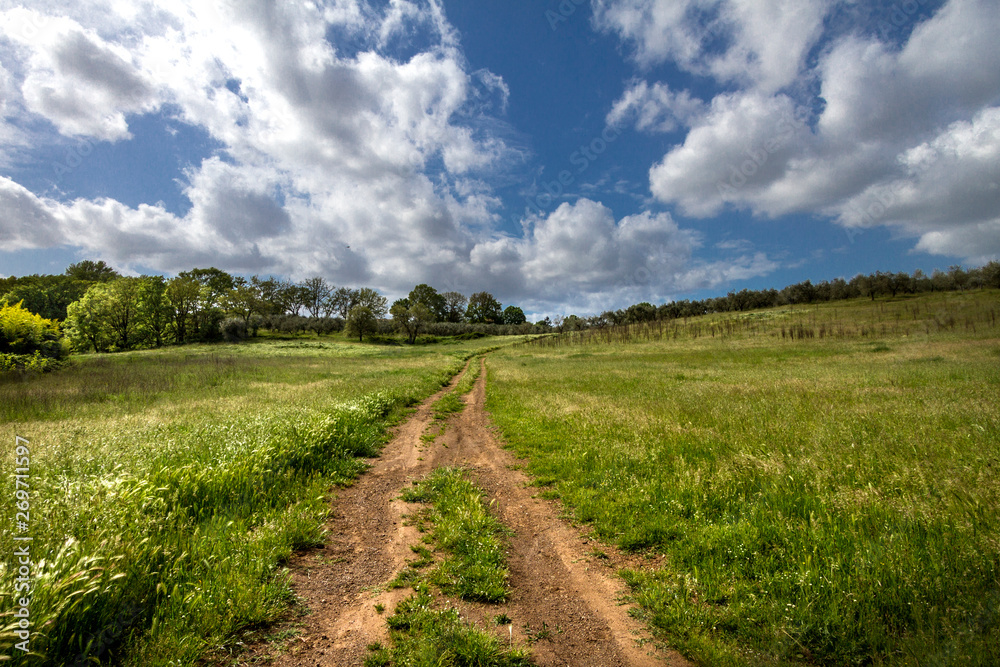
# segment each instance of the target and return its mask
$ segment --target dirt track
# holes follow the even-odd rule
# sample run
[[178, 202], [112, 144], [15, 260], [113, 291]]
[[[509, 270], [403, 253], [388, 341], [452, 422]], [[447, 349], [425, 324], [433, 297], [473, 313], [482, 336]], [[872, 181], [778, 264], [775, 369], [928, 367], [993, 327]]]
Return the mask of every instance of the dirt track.
[[[520, 471], [518, 460], [501, 447], [484, 408], [486, 374], [484, 370], [466, 401], [465, 411], [450, 420], [446, 432], [430, 445], [419, 440], [432, 419], [430, 406], [440, 393], [424, 402], [400, 428], [372, 466], [353, 486], [338, 493], [328, 525], [329, 538], [325, 547], [296, 556], [291, 563], [294, 590], [310, 611], [304, 619], [304, 631], [281, 650], [257, 646], [242, 664], [271, 664], [283, 667], [362, 665], [369, 642], [389, 643], [385, 618], [410, 590], [381, 590], [414, 555], [408, 547], [420, 539], [416, 529], [404, 525], [403, 515], [415, 509], [398, 499], [401, 489], [442, 465], [458, 465], [469, 469], [475, 482], [487, 493], [502, 523], [514, 531], [509, 550], [511, 600], [501, 605], [481, 605], [448, 600], [468, 618], [508, 639], [508, 626], [497, 627], [489, 620], [503, 612], [512, 619], [513, 642], [526, 645], [526, 627], [533, 634], [546, 627], [551, 636], [531, 644], [533, 662], [538, 665], [637, 666], [677, 666], [689, 664], [679, 654], [655, 646], [638, 622], [617, 601], [625, 586], [613, 573], [616, 566], [626, 565], [626, 559], [603, 546], [610, 559], [593, 557], [594, 544], [583, 532], [559, 518], [559, 503], [533, 498], [535, 490]], [[377, 614], [376, 603], [385, 605], [384, 615]]]

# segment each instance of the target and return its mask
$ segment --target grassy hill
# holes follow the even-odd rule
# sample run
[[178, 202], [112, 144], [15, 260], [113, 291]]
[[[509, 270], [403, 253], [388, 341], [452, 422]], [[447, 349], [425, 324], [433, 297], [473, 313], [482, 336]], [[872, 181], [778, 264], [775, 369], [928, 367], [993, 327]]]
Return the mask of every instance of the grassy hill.
[[1000, 426], [1000, 293], [995, 290], [883, 300], [861, 300], [729, 314], [574, 333], [503, 350], [489, 357], [489, 410], [548, 496], [559, 497], [606, 540], [647, 555], [650, 567], [625, 573], [636, 598], [665, 639], [705, 665], [743, 665], [806, 663], [830, 665], [996, 664], [1000, 642]]

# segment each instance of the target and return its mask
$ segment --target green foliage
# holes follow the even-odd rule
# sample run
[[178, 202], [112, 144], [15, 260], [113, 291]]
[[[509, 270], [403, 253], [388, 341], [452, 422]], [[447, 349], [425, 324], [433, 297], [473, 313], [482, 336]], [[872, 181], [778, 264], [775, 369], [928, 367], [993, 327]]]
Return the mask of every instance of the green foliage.
[[977, 326], [925, 329], [922, 315], [928, 307], [942, 319], [935, 296], [889, 304], [862, 300], [846, 316], [842, 306], [825, 305], [810, 312], [816, 329], [833, 323], [882, 330], [874, 315], [900, 325], [899, 333], [877, 337], [783, 339], [778, 333], [789, 312], [745, 313], [770, 333], [736, 330], [724, 337], [706, 333], [717, 317], [702, 323], [702, 334], [647, 340], [640, 330], [625, 344], [590, 338], [557, 348], [521, 347], [491, 355], [488, 409], [518, 453], [530, 457], [532, 474], [555, 481], [551, 489], [602, 537], [630, 550], [664, 553], [661, 569], [627, 573], [636, 599], [667, 640], [704, 664], [762, 665], [801, 661], [823, 665], [991, 664], [1000, 641], [1000, 483], [1000, 409], [995, 401], [984, 401], [1000, 383], [995, 331], [988, 324], [995, 293], [961, 296]]
[[44, 318], [61, 321], [66, 319], [68, 305], [81, 297], [90, 283], [72, 279], [66, 276], [34, 276], [10, 279], [7, 293], [3, 295], [3, 288], [0, 288], [0, 301], [10, 304], [21, 303], [25, 309]]
[[422, 306], [430, 315], [431, 321], [443, 321], [447, 318], [448, 312], [448, 304], [447, 300], [443, 295], [439, 294], [435, 288], [425, 284], [421, 284], [414, 287], [408, 295], [407, 300], [411, 306]]
[[66, 351], [63, 346], [58, 324], [51, 320], [43, 318], [28, 311], [18, 303], [12, 305], [0, 304], [0, 372], [32, 372], [50, 370], [56, 362], [64, 357]]
[[502, 319], [503, 324], [508, 325], [518, 325], [526, 323], [526, 317], [520, 307], [514, 306], [509, 306], [503, 310]]
[[65, 270], [65, 275], [75, 280], [86, 282], [109, 282], [121, 277], [119, 273], [102, 260], [95, 261], [91, 260], [85, 260], [71, 265]]
[[351, 309], [345, 325], [345, 332], [350, 336], [357, 335], [360, 343], [364, 341], [364, 335], [374, 333], [378, 327], [378, 319], [368, 306], [357, 305]]
[[433, 321], [434, 316], [428, 308], [422, 303], [415, 303], [407, 299], [400, 299], [393, 303], [390, 312], [396, 329], [407, 336], [407, 342], [413, 345], [417, 336], [427, 322]]
[[502, 305], [493, 295], [487, 292], [479, 292], [474, 294], [469, 298], [466, 313], [466, 318], [469, 322], [476, 323], [490, 323], [499, 324], [503, 322]]

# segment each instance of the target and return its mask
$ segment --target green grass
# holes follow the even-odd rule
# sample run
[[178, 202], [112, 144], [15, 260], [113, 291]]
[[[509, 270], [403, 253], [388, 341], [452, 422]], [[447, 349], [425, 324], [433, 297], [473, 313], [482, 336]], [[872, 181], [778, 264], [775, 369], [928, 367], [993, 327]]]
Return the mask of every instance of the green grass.
[[996, 665], [1000, 635], [1000, 344], [989, 314], [1000, 310], [997, 292], [947, 296], [956, 326], [927, 327], [927, 321], [947, 319], [942, 296], [818, 306], [794, 316], [853, 334], [788, 337], [789, 323], [762, 313], [756, 329], [726, 331], [722, 317], [690, 322], [678, 337], [634, 334], [623, 340], [544, 341], [499, 352], [489, 358], [488, 409], [517, 453], [530, 457], [529, 469], [602, 537], [628, 550], [665, 553], [663, 568], [623, 573], [650, 622], [674, 645], [703, 665], [759, 665], [803, 662], [824, 665]]
[[414, 594], [399, 603], [394, 614], [387, 619], [393, 644], [392, 649], [379, 646], [368, 647], [373, 651], [365, 661], [366, 667], [387, 665], [428, 667], [441, 665], [451, 667], [473, 666], [480, 667], [526, 667], [531, 664], [525, 650], [508, 646], [495, 636], [462, 621], [456, 609], [435, 609], [433, 597], [425, 584], [418, 584]]
[[449, 554], [428, 577], [430, 581], [440, 586], [445, 593], [465, 600], [492, 603], [502, 602], [507, 599], [506, 529], [489, 511], [483, 500], [482, 492], [469, 481], [460, 468], [437, 468], [430, 476], [404, 491], [401, 497], [407, 502], [428, 503], [430, 506], [420, 519], [431, 525], [429, 536], [437, 548]]
[[[470, 358], [497, 341], [471, 341], [429, 348], [372, 346], [314, 340], [307, 342], [267, 341], [249, 345], [184, 347], [137, 353], [81, 356], [62, 372], [0, 382], [0, 435], [11, 444], [4, 449], [3, 495], [14, 499], [15, 434], [30, 441], [30, 529], [34, 591], [30, 607], [32, 657], [12, 650], [10, 628], [15, 570], [10, 556], [0, 566], [0, 613], [7, 614], [0, 652], [13, 656], [15, 664], [69, 665], [112, 660], [124, 665], [192, 665], [207, 652], [221, 648], [237, 629], [271, 622], [288, 607], [292, 595], [282, 565], [293, 550], [320, 543], [331, 487], [349, 482], [367, 466], [362, 459], [377, 454], [389, 425], [401, 418], [406, 408], [444, 385]], [[5, 503], [0, 531], [9, 546], [15, 531], [13, 501]]]
[[394, 614], [387, 619], [393, 644], [392, 648], [374, 647], [365, 665], [464, 665], [514, 667], [529, 664], [526, 651], [506, 645], [494, 635], [461, 621], [457, 610], [452, 608], [438, 609], [430, 590], [430, 584], [436, 585], [445, 593], [465, 600], [492, 603], [505, 601], [508, 595], [505, 536], [508, 532], [490, 512], [479, 489], [458, 468], [438, 468], [429, 476], [403, 492], [403, 501], [428, 504], [416, 518], [421, 528], [428, 532], [428, 539], [445, 557], [432, 569], [424, 574], [417, 571], [433, 563], [432, 553], [424, 546], [415, 547], [418, 558], [400, 573], [393, 585], [414, 587], [414, 593], [398, 605]]

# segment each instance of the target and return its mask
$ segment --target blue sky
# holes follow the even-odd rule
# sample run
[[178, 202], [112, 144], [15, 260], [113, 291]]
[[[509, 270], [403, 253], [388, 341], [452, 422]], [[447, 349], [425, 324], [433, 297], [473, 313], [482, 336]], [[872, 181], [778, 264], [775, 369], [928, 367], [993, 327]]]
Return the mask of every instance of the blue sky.
[[485, 289], [533, 314], [594, 313], [644, 300], [659, 302], [884, 270], [926, 270], [987, 262], [1000, 256], [1000, 9], [995, 0], [904, 0], [860, 3], [853, 0], [432, 0], [203, 3], [35, 0], [28, 5], [0, 0], [0, 275], [57, 272], [82, 258], [103, 259], [126, 273], [175, 273], [198, 266], [300, 279], [318, 274], [338, 285], [373, 286], [394, 297], [422, 282], [468, 294]]

